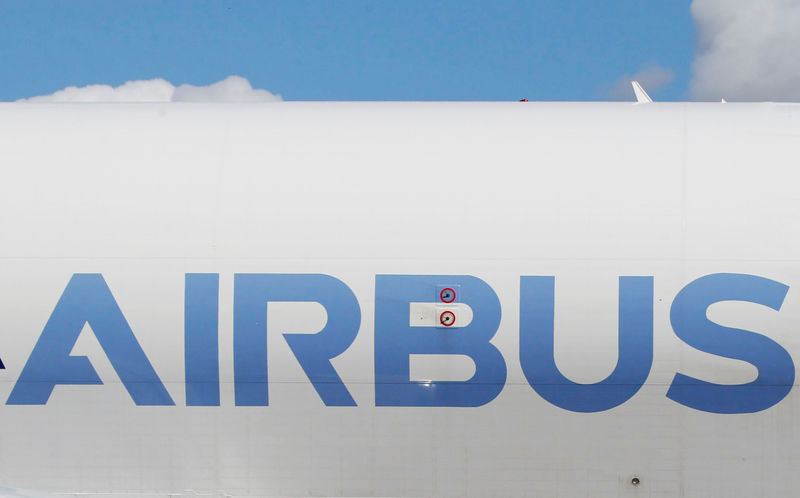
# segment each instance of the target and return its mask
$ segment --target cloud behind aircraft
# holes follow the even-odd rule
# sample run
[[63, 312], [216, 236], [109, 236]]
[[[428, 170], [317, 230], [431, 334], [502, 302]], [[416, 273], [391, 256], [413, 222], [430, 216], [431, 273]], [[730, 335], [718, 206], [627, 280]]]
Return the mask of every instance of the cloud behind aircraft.
[[[692, 65], [692, 77], [685, 95], [689, 100], [774, 101], [800, 101], [800, 65], [796, 61], [795, 51], [800, 45], [800, 4], [799, 0], [692, 0], [691, 12], [698, 38], [698, 46]], [[248, 80], [239, 76], [230, 76], [224, 80], [205, 86], [175, 85], [163, 79], [130, 81], [115, 88], [107, 85], [71, 86], [51, 94], [19, 100], [30, 102], [270, 102], [283, 100], [281, 96], [262, 89], [254, 89]], [[600, 95], [613, 100], [628, 100], [633, 98], [629, 80], [638, 79], [652, 95], [676, 80], [676, 68], [650, 63], [634, 73], [624, 74], [615, 82], [600, 89]], [[685, 78], [679, 83], [687, 84]]]
[[797, 59], [797, 51], [800, 45], [800, 3], [796, 0], [694, 0], [691, 9], [698, 36], [699, 46], [693, 65], [693, 78], [690, 84], [691, 97], [697, 100], [715, 100], [722, 99], [744, 101], [800, 101], [800, 65]]
[[[800, 101], [800, 66], [797, 62], [795, 53], [800, 44], [800, 1], [794, 0], [692, 0], [691, 11], [698, 42], [692, 66], [692, 77], [689, 83], [687, 99], [701, 101], [726, 99], [732, 101]], [[629, 81], [638, 80], [650, 94], [656, 94], [674, 79], [674, 73], [671, 69], [654, 64], [650, 64], [634, 74], [624, 74], [614, 83], [600, 90], [601, 95], [612, 100], [629, 100], [633, 97]]]
[[283, 100], [281, 96], [262, 89], [254, 89], [248, 80], [239, 76], [230, 76], [223, 80], [206, 86], [197, 86], [184, 84], [177, 87], [163, 79], [130, 81], [117, 87], [106, 85], [90, 85], [82, 87], [69, 87], [49, 95], [39, 96], [19, 100], [23, 102], [274, 102]]

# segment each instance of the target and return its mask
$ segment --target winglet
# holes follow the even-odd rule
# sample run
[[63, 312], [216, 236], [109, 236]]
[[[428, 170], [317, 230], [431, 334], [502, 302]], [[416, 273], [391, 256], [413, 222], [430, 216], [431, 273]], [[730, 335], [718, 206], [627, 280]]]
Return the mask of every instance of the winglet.
[[642, 87], [638, 81], [632, 81], [631, 83], [636, 97], [637, 103], [643, 104], [644, 103], [652, 103], [653, 101], [651, 98]]

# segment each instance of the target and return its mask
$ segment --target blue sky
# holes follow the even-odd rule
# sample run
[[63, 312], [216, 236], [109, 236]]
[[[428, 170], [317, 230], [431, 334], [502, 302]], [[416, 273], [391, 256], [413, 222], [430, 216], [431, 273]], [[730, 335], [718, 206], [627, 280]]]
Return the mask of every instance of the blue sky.
[[51, 93], [64, 87], [97, 84], [119, 85], [130, 80], [162, 78], [176, 84], [206, 85], [236, 73], [250, 80], [253, 86], [281, 94], [287, 100], [516, 100], [523, 97], [533, 100], [594, 100], [607, 98], [617, 79], [654, 65], [674, 72], [674, 81], [652, 94], [660, 100], [686, 100], [695, 48], [695, 30], [690, 13], [690, 0], [548, 1], [481, 1], [459, 0], [431, 1], [168, 1], [27, 1], [3, 0], [0, 4], [0, 101]]

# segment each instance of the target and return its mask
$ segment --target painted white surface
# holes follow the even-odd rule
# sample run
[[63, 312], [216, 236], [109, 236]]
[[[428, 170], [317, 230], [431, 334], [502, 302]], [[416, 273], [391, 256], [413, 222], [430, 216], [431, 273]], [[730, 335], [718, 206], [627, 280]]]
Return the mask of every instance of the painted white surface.
[[[776, 407], [751, 415], [711, 415], [675, 404], [664, 396], [675, 371], [716, 382], [745, 383], [754, 376], [751, 365], [701, 353], [681, 343], [669, 326], [668, 309], [677, 291], [697, 277], [716, 272], [752, 273], [792, 285], [780, 314], [746, 303], [721, 304], [712, 309], [714, 319], [764, 333], [800, 359], [798, 159], [800, 155], [800, 106], [770, 104], [342, 104], [283, 103], [256, 105], [0, 105], [0, 356], [8, 369], [0, 371], [0, 400], [5, 400], [72, 273], [102, 272], [146, 354], [177, 404], [173, 407], [135, 407], [92, 334], [82, 333], [74, 353], [89, 356], [105, 386], [58, 386], [45, 407], [0, 406], [0, 482], [7, 486], [51, 492], [165, 494], [185, 491], [256, 496], [793, 496], [800, 487], [800, 394], [794, 391]], [[507, 385], [494, 401], [480, 408], [374, 408], [373, 322], [374, 278], [376, 273], [469, 274], [485, 280], [499, 295], [504, 315], [494, 342], [509, 366]], [[353, 345], [333, 362], [359, 407], [325, 407], [280, 335], [269, 336], [270, 406], [259, 409], [232, 406], [232, 275], [246, 273], [327, 273], [351, 287], [361, 304], [362, 326]], [[556, 360], [563, 373], [577, 382], [597, 382], [609, 374], [616, 361], [618, 275], [655, 276], [655, 354], [648, 383], [628, 403], [604, 413], [580, 414], [558, 409], [535, 394], [521, 373], [518, 348], [520, 275], [556, 275]], [[220, 272], [221, 408], [183, 407], [183, 285], [186, 272]], [[325, 324], [325, 310], [312, 304], [280, 305], [270, 318], [282, 331], [315, 332]], [[633, 474], [642, 478], [638, 489], [629, 484]]]
[[416, 327], [445, 327], [442, 323], [441, 315], [448, 312], [452, 313], [455, 319], [452, 325], [446, 325], [449, 327], [460, 328], [468, 325], [472, 322], [473, 314], [471, 307], [463, 303], [452, 303], [448, 304], [431, 302], [432, 303], [422, 303], [412, 302], [409, 306], [409, 326]]

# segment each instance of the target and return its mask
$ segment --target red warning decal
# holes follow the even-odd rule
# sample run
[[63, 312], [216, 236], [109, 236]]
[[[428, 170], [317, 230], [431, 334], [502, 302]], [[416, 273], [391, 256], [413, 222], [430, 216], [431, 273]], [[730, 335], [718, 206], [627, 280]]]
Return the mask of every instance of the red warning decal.
[[454, 302], [456, 298], [456, 294], [454, 289], [448, 287], [441, 290], [440, 295], [440, 300], [445, 303], [450, 303]]
[[456, 318], [454, 313], [450, 311], [445, 311], [440, 314], [440, 322], [443, 326], [447, 327], [454, 326]]

